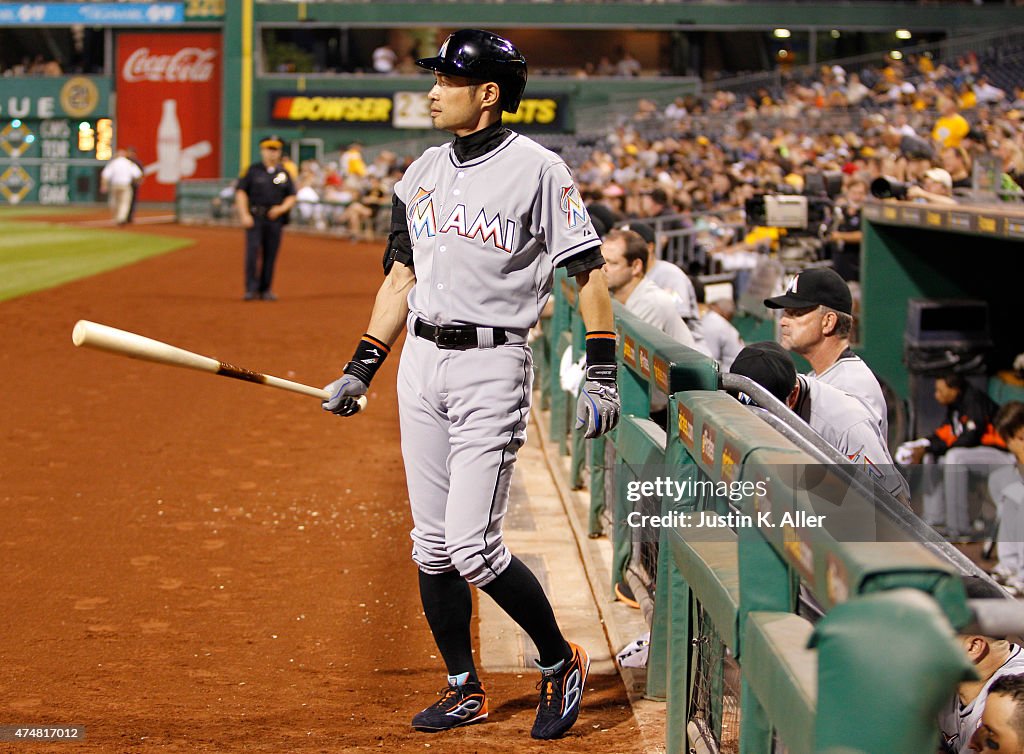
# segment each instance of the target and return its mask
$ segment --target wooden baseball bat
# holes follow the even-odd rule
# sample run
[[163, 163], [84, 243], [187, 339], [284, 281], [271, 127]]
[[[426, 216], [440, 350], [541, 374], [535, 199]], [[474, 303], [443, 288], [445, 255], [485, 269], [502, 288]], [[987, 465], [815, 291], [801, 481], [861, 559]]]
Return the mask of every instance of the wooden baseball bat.
[[[140, 335], [86, 320], [79, 320], [74, 326], [72, 339], [75, 346], [84, 346], [142, 360], [201, 371], [273, 387], [325, 400], [331, 397], [330, 393], [322, 389], [238, 367]], [[368, 404], [365, 395], [357, 399], [360, 412]]]

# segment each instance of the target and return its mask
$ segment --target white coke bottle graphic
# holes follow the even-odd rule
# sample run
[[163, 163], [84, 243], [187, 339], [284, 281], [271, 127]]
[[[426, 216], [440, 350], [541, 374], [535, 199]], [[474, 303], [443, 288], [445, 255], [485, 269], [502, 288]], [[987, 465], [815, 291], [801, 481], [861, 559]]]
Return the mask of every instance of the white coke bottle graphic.
[[181, 163], [182, 137], [180, 124], [177, 113], [177, 101], [172, 99], [163, 100], [163, 113], [157, 129], [157, 166], [156, 181], [161, 184], [174, 184], [178, 182], [181, 176]]

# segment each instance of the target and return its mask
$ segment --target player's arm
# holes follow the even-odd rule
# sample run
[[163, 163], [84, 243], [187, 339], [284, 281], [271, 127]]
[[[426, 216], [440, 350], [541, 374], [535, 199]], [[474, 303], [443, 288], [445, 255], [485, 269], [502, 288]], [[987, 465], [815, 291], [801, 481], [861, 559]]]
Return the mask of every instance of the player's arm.
[[587, 438], [597, 437], [613, 429], [619, 421], [620, 403], [617, 388], [616, 338], [614, 328], [614, 317], [606, 278], [602, 268], [603, 260], [599, 247], [594, 247], [565, 264], [567, 273], [574, 276], [579, 290], [579, 308], [586, 327], [586, 364], [585, 381], [578, 398], [576, 429], [583, 429]]
[[342, 376], [325, 387], [332, 397], [321, 405], [324, 409], [343, 416], [350, 416], [358, 411], [357, 398], [366, 393], [372, 380], [405, 326], [408, 313], [408, 296], [416, 281], [412, 263], [412, 249], [405, 218], [404, 205], [396, 196], [393, 211], [392, 228], [384, 258], [385, 278], [376, 295], [369, 322], [351, 360], [346, 364]]

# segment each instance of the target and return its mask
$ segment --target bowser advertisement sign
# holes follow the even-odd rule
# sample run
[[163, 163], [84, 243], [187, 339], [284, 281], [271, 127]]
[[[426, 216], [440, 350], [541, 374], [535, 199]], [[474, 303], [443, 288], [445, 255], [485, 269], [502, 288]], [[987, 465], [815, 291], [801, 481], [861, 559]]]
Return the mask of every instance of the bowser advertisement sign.
[[177, 182], [183, 178], [218, 178], [220, 170], [222, 48], [220, 35], [216, 33], [127, 33], [119, 35], [117, 47], [117, 143], [119, 147], [135, 146], [145, 174], [139, 193], [139, 199], [153, 201], [173, 201]]

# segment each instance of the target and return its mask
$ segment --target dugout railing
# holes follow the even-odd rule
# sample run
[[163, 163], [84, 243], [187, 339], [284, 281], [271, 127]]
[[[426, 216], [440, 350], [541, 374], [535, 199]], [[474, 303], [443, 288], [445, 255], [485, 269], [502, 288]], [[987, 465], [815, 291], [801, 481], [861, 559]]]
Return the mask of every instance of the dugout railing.
[[[738, 527], [705, 531], [683, 526], [661, 526], [654, 537], [639, 533], [624, 520], [629, 514], [738, 513], [754, 516], [767, 505], [776, 513], [811, 513], [825, 504], [855, 512], [873, 510], [872, 500], [846, 486], [817, 485], [812, 492], [777, 476], [765, 494], [736, 503], [703, 491], [678, 498], [639, 495], [631, 504], [623, 490], [656, 467], [682, 479], [757, 482], [781, 468], [812, 466], [814, 460], [726, 393], [719, 391], [716, 363], [676, 343], [616, 306], [623, 419], [609, 437], [585, 445], [566, 438], [573, 402], [558, 381], [557, 365], [566, 346], [579, 357], [582, 329], [571, 303], [572, 284], [557, 284], [553, 315], [535, 346], [551, 413], [551, 432], [566, 453], [588, 458], [592, 512], [609, 511], [596, 519], [613, 540], [613, 580], [632, 577], [646, 595], [651, 637], [647, 675], [647, 696], [667, 701], [666, 749], [670, 752], [816, 752], [834, 750], [915, 754], [937, 748], [936, 713], [971, 670], [952, 632], [972, 620], [957, 569], [899, 531], [899, 523], [882, 519], [875, 541], [852, 541], [832, 529]], [[801, 590], [820, 605], [825, 615], [814, 624], [798, 613]], [[651, 420], [651, 397], [667, 393], [667, 430]]]

